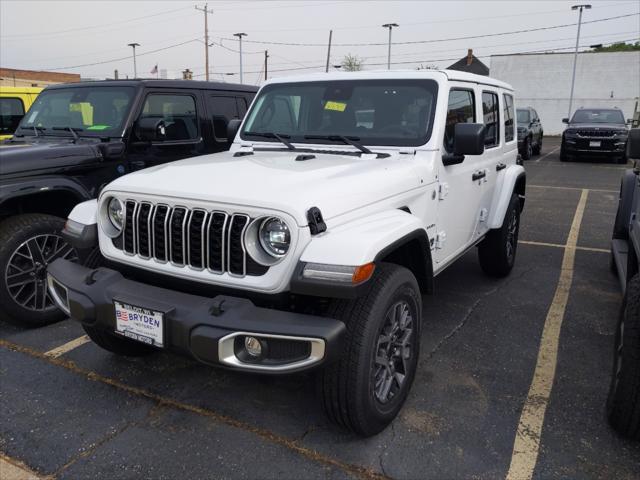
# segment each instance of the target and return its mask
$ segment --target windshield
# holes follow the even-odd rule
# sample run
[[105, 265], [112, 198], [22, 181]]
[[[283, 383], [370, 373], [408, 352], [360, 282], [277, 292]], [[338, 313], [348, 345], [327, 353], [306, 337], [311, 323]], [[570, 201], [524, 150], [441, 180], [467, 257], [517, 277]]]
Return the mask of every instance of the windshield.
[[517, 122], [520, 124], [527, 124], [527, 126], [530, 122], [530, 114], [529, 110], [522, 110], [518, 109], [517, 112]]
[[351, 80], [277, 84], [268, 85], [260, 93], [249, 113], [241, 134], [242, 140], [279, 141], [263, 134], [277, 134], [296, 143], [335, 143], [336, 136], [343, 136], [367, 145], [418, 146], [427, 143], [431, 135], [437, 94], [437, 83], [432, 80]]
[[576, 111], [570, 123], [608, 123], [625, 124], [625, 120], [621, 111], [617, 110], [591, 109], [583, 109]]
[[33, 130], [37, 129], [41, 135], [68, 135], [72, 132], [61, 130], [70, 127], [82, 135], [121, 136], [121, 129], [134, 95], [134, 87], [111, 87], [93, 86], [91, 87], [76, 87], [46, 90], [40, 94], [20, 123], [21, 129], [16, 133], [30, 135], [36, 134]]

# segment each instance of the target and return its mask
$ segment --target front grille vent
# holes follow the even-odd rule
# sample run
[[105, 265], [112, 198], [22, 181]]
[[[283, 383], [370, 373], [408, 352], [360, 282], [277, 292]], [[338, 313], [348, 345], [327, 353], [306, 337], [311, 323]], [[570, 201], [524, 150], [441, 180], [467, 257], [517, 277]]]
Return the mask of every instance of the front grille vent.
[[578, 130], [577, 132], [578, 136], [582, 137], [599, 138], [609, 138], [615, 136], [616, 132], [612, 130]]

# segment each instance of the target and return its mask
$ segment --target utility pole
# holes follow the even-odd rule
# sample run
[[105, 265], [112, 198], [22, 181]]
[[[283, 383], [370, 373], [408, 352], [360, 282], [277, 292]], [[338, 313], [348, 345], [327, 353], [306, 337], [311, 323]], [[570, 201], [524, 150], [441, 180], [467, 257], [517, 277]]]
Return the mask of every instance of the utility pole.
[[265, 50], [264, 53], [264, 78], [266, 82], [268, 75], [268, 60], [269, 56], [268, 54], [268, 50]]
[[240, 78], [240, 82], [242, 85], [243, 81], [243, 68], [242, 47], [242, 37], [248, 35], [245, 33], [236, 33], [232, 35], [238, 37], [239, 41], [239, 45], [240, 65], [240, 72], [239, 70]]
[[391, 49], [392, 33], [392, 29], [395, 27], [399, 27], [399, 25], [395, 23], [390, 23], [382, 25], [383, 28], [388, 28], [389, 33], [388, 46], [388, 60], [387, 64], [388, 70], [390, 70], [391, 58]]
[[205, 3], [204, 7], [202, 8], [195, 6], [195, 9], [204, 12], [204, 27], [205, 39], [204, 43], [205, 47], [205, 75], [206, 81], [209, 81], [209, 46], [208, 23], [208, 14], [213, 12], [213, 10], [208, 10], [208, 4]]
[[137, 43], [131, 43], [127, 45], [133, 48], [133, 53], [134, 73], [134, 79], [137, 78], [137, 74], [136, 57], [136, 47], [141, 45]]
[[328, 72], [329, 68], [330, 58], [331, 49], [332, 41], [332, 30], [330, 30], [329, 37], [328, 45], [327, 56], [325, 72]]
[[587, 4], [582, 4], [580, 5], [575, 5], [570, 8], [573, 10], [579, 10], [579, 17], [575, 50], [574, 54], [574, 58], [572, 78], [570, 97], [569, 101], [569, 105], [568, 118], [570, 119], [571, 117], [575, 80], [577, 59], [578, 53], [580, 34], [582, 15], [583, 9], [591, 9], [591, 5]]

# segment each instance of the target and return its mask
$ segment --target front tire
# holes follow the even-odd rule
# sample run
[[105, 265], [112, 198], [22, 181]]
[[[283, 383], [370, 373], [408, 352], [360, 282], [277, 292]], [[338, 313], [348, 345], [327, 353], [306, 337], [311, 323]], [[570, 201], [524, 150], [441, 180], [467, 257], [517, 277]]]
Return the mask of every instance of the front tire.
[[614, 364], [612, 378], [607, 403], [607, 413], [609, 421], [613, 428], [623, 436], [636, 440], [640, 439], [640, 318], [640, 274], [636, 274], [628, 283], [616, 334], [614, 353]]
[[520, 220], [520, 201], [517, 194], [513, 194], [503, 220], [503, 225], [498, 229], [491, 230], [482, 242], [478, 245], [478, 252], [480, 265], [485, 274], [495, 277], [505, 277], [510, 273], [515, 263], [518, 240]]
[[92, 341], [102, 348], [117, 355], [135, 357], [148, 355], [154, 353], [155, 349], [149, 346], [144, 344], [92, 326], [82, 325], [85, 331]]
[[391, 423], [403, 406], [415, 377], [420, 347], [421, 315], [421, 297], [415, 276], [406, 268], [392, 264], [381, 263], [377, 266], [367, 294], [360, 298], [352, 300], [332, 300], [326, 315], [343, 320], [347, 327], [345, 345], [340, 359], [323, 370], [318, 377], [321, 397], [328, 417], [335, 423], [362, 436], [370, 436], [379, 433]]
[[54, 216], [42, 214], [25, 214], [8, 218], [0, 224], [0, 318], [16, 325], [34, 327], [46, 325], [62, 319], [65, 315], [58, 310], [47, 290], [46, 271], [48, 264], [58, 258], [64, 258], [73, 261], [77, 260], [77, 251], [61, 237], [60, 233], [64, 225], [64, 220]]
[[542, 134], [541, 134], [538, 141], [536, 145], [533, 149], [533, 154], [537, 156], [538, 155], [540, 155], [542, 147], [542, 138], [543, 140]]
[[567, 162], [569, 159], [567, 153], [566, 155], [565, 143], [563, 139], [561, 143], [561, 144], [559, 157], [561, 162]]
[[524, 139], [521, 156], [523, 160], [528, 160], [532, 157], [533, 151], [531, 143], [531, 139], [528, 137]]

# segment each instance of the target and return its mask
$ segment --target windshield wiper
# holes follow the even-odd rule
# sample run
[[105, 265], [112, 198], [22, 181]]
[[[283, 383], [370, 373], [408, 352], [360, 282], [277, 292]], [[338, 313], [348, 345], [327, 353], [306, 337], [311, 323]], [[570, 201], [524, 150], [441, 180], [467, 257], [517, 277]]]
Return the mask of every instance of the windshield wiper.
[[34, 134], [34, 136], [38, 137], [39, 135], [38, 131], [43, 131], [47, 129], [45, 127], [33, 125], [34, 126], [22, 126], [19, 128], [29, 130], [33, 130]]
[[359, 143], [360, 137], [350, 137], [339, 135], [305, 135], [304, 139], [314, 140], [319, 140], [340, 141], [345, 144], [351, 145], [358, 149], [362, 152], [366, 154], [372, 154], [373, 152], [366, 147]]
[[290, 135], [280, 134], [269, 132], [243, 132], [244, 135], [251, 136], [256, 136], [266, 138], [274, 138], [284, 144], [288, 149], [292, 150], [296, 150], [296, 147], [290, 142], [286, 139], [290, 139], [291, 137]]
[[83, 131], [83, 129], [81, 128], [72, 128], [68, 126], [64, 126], [66, 127], [52, 127], [52, 130], [56, 130], [69, 131], [72, 135], [74, 138], [74, 143], [80, 138], [76, 132], [79, 131]]

